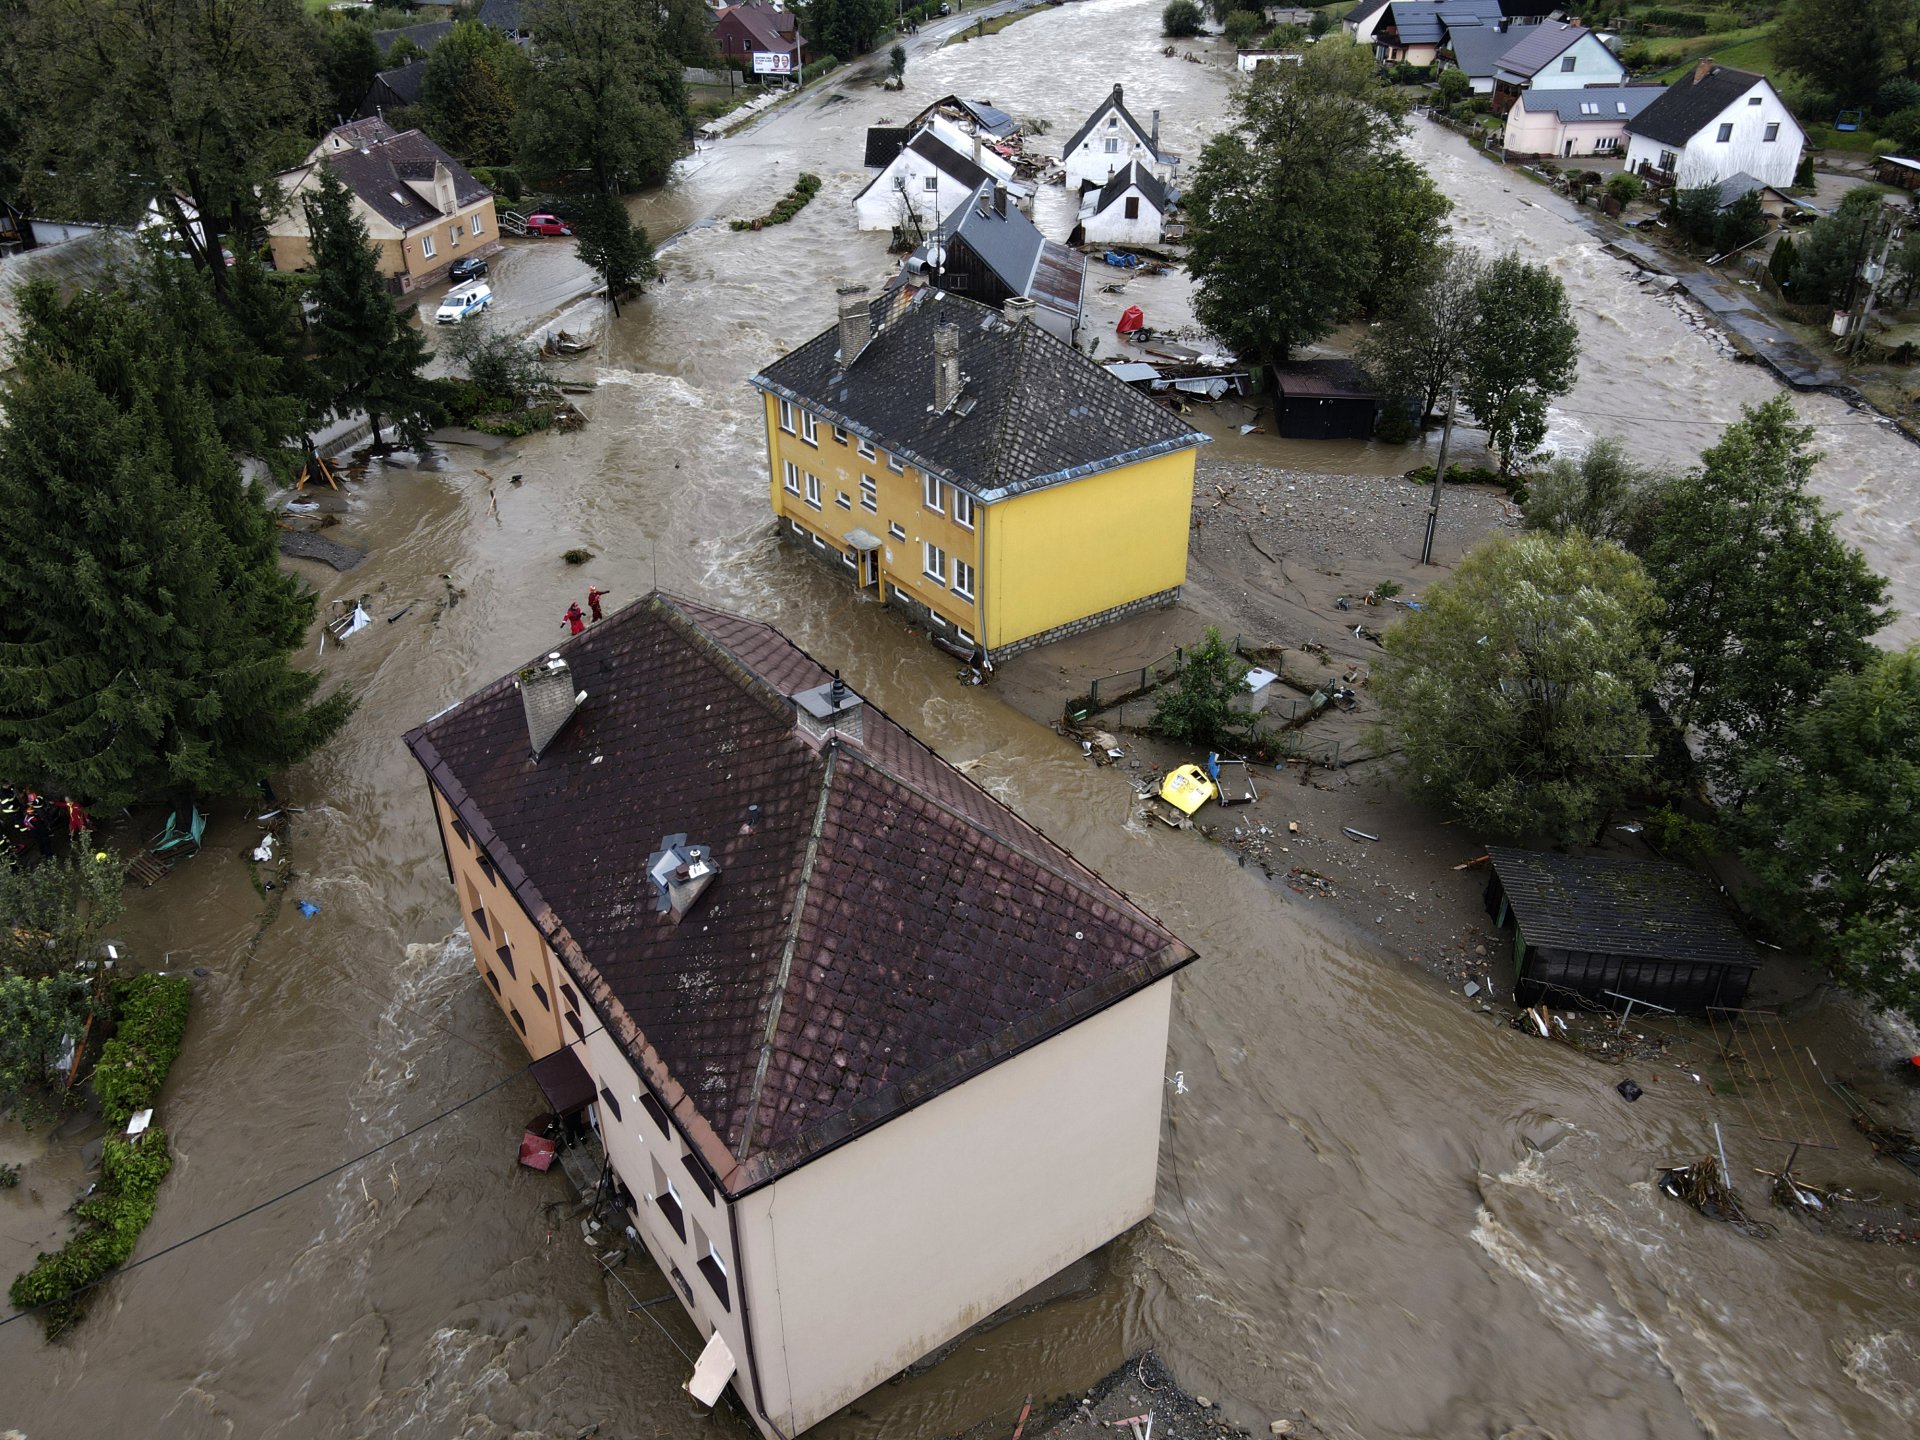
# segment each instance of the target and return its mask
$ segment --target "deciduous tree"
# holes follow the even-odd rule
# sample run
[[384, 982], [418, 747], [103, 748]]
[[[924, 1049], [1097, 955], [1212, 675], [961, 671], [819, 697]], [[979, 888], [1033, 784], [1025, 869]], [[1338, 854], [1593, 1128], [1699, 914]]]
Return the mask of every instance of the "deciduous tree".
[[1376, 262], [1388, 237], [1377, 231], [1383, 172], [1401, 174], [1397, 144], [1404, 104], [1378, 80], [1371, 56], [1343, 39], [1327, 38], [1311, 48], [1300, 65], [1261, 66], [1236, 99], [1233, 125], [1207, 144], [1187, 194], [1191, 225], [1189, 269], [1198, 284], [1196, 313], [1208, 330], [1249, 358], [1267, 366], [1284, 361], [1295, 347], [1322, 337], [1360, 305], [1376, 278]]
[[623, 201], [618, 196], [590, 196], [575, 207], [576, 250], [581, 260], [604, 277], [617, 314], [619, 297], [630, 293], [658, 273], [646, 229], [634, 223]]
[[1155, 732], [1183, 744], [1210, 747], [1246, 730], [1248, 717], [1232, 708], [1232, 702], [1240, 692], [1249, 668], [1225, 643], [1216, 627], [1207, 627], [1201, 645], [1185, 651], [1174, 675], [1158, 694], [1151, 724]]
[[1859, 103], [1874, 93], [1886, 68], [1882, 18], [1884, 0], [1789, 0], [1774, 28], [1773, 51], [1782, 67], [1803, 76], [1844, 104]]
[[255, 487], [244, 482], [215, 425], [212, 405], [190, 378], [177, 341], [123, 289], [88, 292], [63, 305], [48, 285], [23, 291], [24, 327], [10, 355], [16, 368], [0, 420], [0, 534], [33, 537], [0, 553], [0, 773], [107, 809], [185, 794], [248, 791], [264, 775], [305, 758], [334, 731], [352, 708], [343, 693], [315, 703], [318, 678], [291, 666], [315, 609], [312, 594], [279, 568], [275, 525]]
[[618, 193], [661, 181], [680, 151], [686, 111], [681, 63], [662, 46], [653, 12], [624, 0], [530, 0], [526, 18], [534, 34], [535, 66], [519, 111], [519, 143], [524, 165], [537, 176], [574, 177], [596, 194]]
[[1597, 540], [1611, 540], [1636, 553], [1649, 541], [1653, 510], [1666, 479], [1657, 472], [1632, 461], [1618, 439], [1602, 436], [1577, 460], [1562, 456], [1530, 479], [1524, 509], [1528, 528], [1562, 534], [1577, 531]]
[[1879, 236], [1882, 204], [1878, 191], [1864, 187], [1849, 191], [1832, 214], [1820, 218], [1797, 242], [1789, 285], [1789, 296], [1799, 304], [1847, 307], [1852, 303], [1859, 273]]
[[365, 226], [354, 211], [347, 187], [324, 166], [318, 167], [319, 187], [305, 199], [313, 257], [311, 333], [315, 366], [327, 396], [327, 408], [337, 414], [367, 413], [376, 447], [382, 444], [382, 419], [390, 419], [406, 444], [422, 444], [441, 409], [421, 371], [430, 355], [424, 338], [395, 306], [376, 266]]
[[1666, 486], [1643, 558], [1666, 607], [1664, 629], [1669, 664], [1663, 683], [1675, 721], [1697, 734], [1710, 774], [1726, 788], [1737, 788], [1740, 763], [1753, 748], [1773, 745], [1795, 710], [1810, 703], [1836, 675], [1859, 670], [1873, 653], [1869, 638], [1889, 621], [1885, 580], [1870, 571], [1859, 551], [1834, 535], [1830, 515], [1806, 487], [1817, 460], [1811, 429], [1799, 424], [1788, 397], [1782, 395], [1744, 413], [1703, 456], [1703, 465]]
[[36, 101], [25, 113], [24, 169], [40, 210], [126, 222], [152, 201], [174, 233], [176, 248], [190, 256], [220, 295], [226, 295], [229, 275], [219, 259], [223, 236], [242, 249], [266, 205], [278, 200], [273, 175], [303, 157], [324, 104], [299, 0], [28, 0], [19, 36], [19, 79]]
[[361, 20], [340, 15], [330, 15], [314, 23], [313, 38], [317, 68], [326, 91], [327, 115], [335, 124], [354, 116], [377, 75], [390, 66], [383, 58], [370, 26]]
[[1896, 653], [1871, 652], [1857, 672], [1838, 674], [1816, 699], [1790, 718], [1776, 745], [1750, 757], [1742, 773], [1748, 799], [1734, 825], [1743, 839], [1742, 854], [1754, 877], [1749, 899], [1787, 940], [1808, 945], [1841, 982], [1920, 1021], [1920, 973], [1911, 960], [1920, 944], [1920, 657], [1912, 649]]
[[1450, 578], [1429, 591], [1425, 607], [1392, 627], [1385, 640], [1388, 657], [1373, 684], [1391, 733], [1404, 748], [1407, 775], [1418, 792], [1484, 837], [1582, 841], [1647, 774], [1649, 722], [1641, 701], [1654, 676], [1650, 629], [1659, 604], [1639, 562], [1616, 545], [1573, 532], [1562, 536], [1540, 533], [1489, 540], [1469, 554]]
[[1163, 34], [1167, 37], [1178, 39], [1199, 37], [1204, 31], [1204, 14], [1200, 5], [1193, 0], [1169, 0], [1162, 13]]
[[1484, 264], [1476, 254], [1451, 244], [1434, 252], [1413, 273], [1402, 277], [1402, 288], [1382, 306], [1382, 316], [1359, 345], [1358, 356], [1382, 392], [1397, 399], [1408, 396], [1417, 404], [1421, 421], [1435, 412], [1450, 382], [1459, 377], [1479, 315], [1479, 282]]
[[514, 132], [519, 102], [533, 71], [526, 52], [499, 29], [470, 20], [459, 22], [429, 53], [422, 83], [421, 102], [414, 119], [447, 149], [470, 164], [491, 166], [509, 163], [516, 154]]
[[1577, 369], [1578, 332], [1560, 280], [1544, 266], [1532, 264], [1511, 252], [1486, 265], [1478, 286], [1479, 320], [1470, 337], [1463, 372], [1462, 397], [1488, 435], [1489, 446], [1499, 454], [1502, 473], [1511, 473], [1516, 463], [1533, 454], [1545, 438], [1548, 402], [1572, 389]]

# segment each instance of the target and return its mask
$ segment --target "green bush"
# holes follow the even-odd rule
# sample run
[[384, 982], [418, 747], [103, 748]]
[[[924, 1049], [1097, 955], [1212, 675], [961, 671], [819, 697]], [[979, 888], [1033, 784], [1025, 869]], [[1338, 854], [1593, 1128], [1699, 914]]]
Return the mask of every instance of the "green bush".
[[471, 167], [471, 172], [478, 181], [496, 194], [511, 202], [517, 203], [525, 193], [523, 180], [517, 168], [509, 166], [485, 167]]
[[1682, 35], [1702, 35], [1708, 33], [1710, 26], [1709, 16], [1700, 12], [1658, 7], [1642, 10], [1637, 18], [1643, 27], [1669, 30]]
[[109, 1137], [102, 1150], [102, 1180], [95, 1194], [76, 1208], [78, 1229], [58, 1252], [39, 1254], [34, 1265], [13, 1281], [8, 1291], [11, 1304], [21, 1310], [40, 1308], [50, 1337], [58, 1337], [83, 1317], [93, 1287], [127, 1260], [154, 1212], [156, 1192], [172, 1165], [163, 1130], [152, 1126], [134, 1141]]
[[802, 85], [811, 83], [829, 72], [841, 63], [837, 57], [825, 56], [806, 64], [799, 73], [799, 80]]
[[115, 983], [114, 1002], [119, 1031], [103, 1048], [93, 1075], [93, 1088], [101, 1100], [103, 1117], [116, 1128], [123, 1127], [136, 1110], [152, 1107], [182, 1044], [191, 1004], [191, 982], [184, 976], [144, 975]]
[[1223, 37], [1237, 48], [1248, 48], [1261, 32], [1265, 23], [1260, 15], [1248, 10], [1236, 10], [1229, 14], [1223, 24]]
[[1195, 0], [1170, 0], [1162, 12], [1163, 33], [1167, 38], [1179, 39], [1196, 38], [1204, 32], [1203, 12]]
[[[1508, 483], [1495, 469], [1479, 466], [1465, 466], [1458, 463], [1450, 463], [1447, 468], [1446, 479], [1448, 485], [1477, 484], [1508, 488]], [[1405, 478], [1417, 484], [1432, 485], [1436, 468], [1430, 463], [1407, 472]]]
[[1645, 184], [1641, 177], [1627, 172], [1619, 172], [1607, 180], [1605, 187], [1607, 196], [1623, 208], [1640, 198], [1645, 189]]
[[1197, 746], [1218, 746], [1249, 731], [1249, 717], [1231, 707], [1241, 688], [1250, 667], [1225, 644], [1217, 628], [1208, 626], [1201, 645], [1184, 651], [1172, 682], [1159, 692], [1151, 724], [1154, 732], [1174, 741]]
[[736, 231], [752, 230], [787, 222], [802, 210], [822, 186], [820, 176], [804, 171], [790, 191], [778, 201], [766, 215], [756, 220], [730, 220], [730, 228]]

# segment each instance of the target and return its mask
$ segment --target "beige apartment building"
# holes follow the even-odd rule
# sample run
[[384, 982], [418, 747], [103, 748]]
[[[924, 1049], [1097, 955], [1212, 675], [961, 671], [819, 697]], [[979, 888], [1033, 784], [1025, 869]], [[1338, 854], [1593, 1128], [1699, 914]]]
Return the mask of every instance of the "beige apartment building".
[[710, 1404], [726, 1383], [765, 1436], [796, 1436], [1143, 1219], [1153, 1210], [1172, 978], [1195, 955], [1162, 927], [767, 625], [656, 593], [455, 705], [406, 737], [428, 778], [449, 867], [483, 981], [542, 1069], [573, 1066], [637, 1232], [708, 1343], [689, 1388]]
[[266, 229], [275, 268], [286, 272], [310, 267], [313, 255], [302, 198], [318, 185], [318, 172], [323, 165], [347, 185], [376, 255], [378, 268], [397, 295], [440, 281], [455, 260], [468, 254], [490, 255], [501, 248], [493, 195], [459, 163], [419, 130], [396, 132], [383, 119], [371, 118], [336, 127], [323, 138], [301, 166], [276, 177], [287, 199]]

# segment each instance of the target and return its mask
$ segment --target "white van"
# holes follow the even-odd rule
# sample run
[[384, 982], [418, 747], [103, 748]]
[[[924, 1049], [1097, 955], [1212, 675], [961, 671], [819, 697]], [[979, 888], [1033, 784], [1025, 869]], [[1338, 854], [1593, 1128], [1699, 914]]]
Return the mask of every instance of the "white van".
[[477, 280], [456, 286], [447, 292], [436, 312], [436, 322], [443, 324], [458, 323], [472, 315], [484, 311], [490, 307], [493, 296], [489, 285], [485, 281]]

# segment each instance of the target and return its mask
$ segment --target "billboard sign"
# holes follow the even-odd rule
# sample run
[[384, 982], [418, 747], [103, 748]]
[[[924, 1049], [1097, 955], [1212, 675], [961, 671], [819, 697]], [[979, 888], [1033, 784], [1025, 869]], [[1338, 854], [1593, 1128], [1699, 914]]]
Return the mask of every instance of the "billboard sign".
[[782, 52], [756, 52], [753, 56], [753, 73], [757, 75], [790, 75], [793, 70], [793, 58], [791, 54]]

